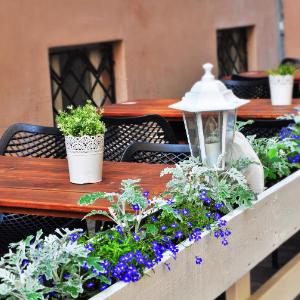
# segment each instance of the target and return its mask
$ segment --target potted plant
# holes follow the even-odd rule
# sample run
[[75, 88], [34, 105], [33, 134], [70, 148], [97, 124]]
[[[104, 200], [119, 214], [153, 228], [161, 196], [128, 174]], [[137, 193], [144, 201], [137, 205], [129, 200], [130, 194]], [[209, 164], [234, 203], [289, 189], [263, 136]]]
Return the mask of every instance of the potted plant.
[[84, 106], [75, 108], [69, 106], [67, 111], [59, 112], [56, 118], [57, 126], [65, 137], [65, 140], [69, 170], [70, 182], [78, 184], [91, 183], [102, 181], [102, 172], [105, 126], [101, 119], [101, 111], [99, 114], [97, 108], [92, 105], [89, 99]]
[[269, 71], [269, 80], [271, 96], [272, 105], [290, 105], [292, 102], [292, 97], [293, 85], [294, 75], [296, 68], [293, 64], [282, 64], [277, 69]]

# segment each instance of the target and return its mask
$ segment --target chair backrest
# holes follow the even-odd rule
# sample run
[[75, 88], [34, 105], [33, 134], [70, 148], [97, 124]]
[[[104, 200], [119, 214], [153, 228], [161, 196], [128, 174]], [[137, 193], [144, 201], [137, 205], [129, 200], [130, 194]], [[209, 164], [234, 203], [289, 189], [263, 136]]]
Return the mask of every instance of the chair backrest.
[[261, 138], [268, 138], [276, 136], [284, 126], [285, 128], [294, 122], [290, 120], [276, 120], [278, 119], [272, 120], [256, 119], [253, 124], [249, 124], [244, 127], [241, 131], [245, 136], [252, 135], [256, 135], [256, 137]]
[[141, 162], [156, 164], [174, 164], [189, 158], [191, 155], [189, 146], [186, 144], [158, 144], [152, 143], [138, 142], [130, 145], [125, 151], [122, 157], [122, 161], [131, 162], [136, 162], [143, 163]]
[[248, 99], [265, 98], [269, 99], [270, 97], [270, 93], [269, 82], [267, 78], [253, 79], [253, 78], [250, 80], [223, 80], [223, 82], [227, 88], [231, 89], [236, 96], [243, 99]]
[[33, 125], [22, 123], [18, 123], [11, 126], [5, 131], [0, 140], [0, 155], [13, 156], [26, 156], [48, 158], [65, 158], [66, 154], [64, 138], [57, 128]]
[[281, 64], [292, 64], [296, 66], [296, 68], [299, 68], [300, 66], [300, 59], [296, 58], [292, 58], [286, 57], [288, 58], [284, 58], [281, 62]]
[[121, 118], [103, 117], [103, 122], [105, 123], [107, 130], [105, 134], [105, 141], [104, 160], [116, 161], [120, 161], [125, 149], [131, 144], [135, 142], [143, 142], [160, 143], [164, 144], [169, 142], [174, 144], [178, 142], [170, 124], [162, 117], [158, 115], [144, 115], [146, 116]]
[[237, 74], [233, 74], [231, 77], [231, 80], [249, 81], [264, 80], [268, 80], [268, 76], [260, 77], [245, 76]]

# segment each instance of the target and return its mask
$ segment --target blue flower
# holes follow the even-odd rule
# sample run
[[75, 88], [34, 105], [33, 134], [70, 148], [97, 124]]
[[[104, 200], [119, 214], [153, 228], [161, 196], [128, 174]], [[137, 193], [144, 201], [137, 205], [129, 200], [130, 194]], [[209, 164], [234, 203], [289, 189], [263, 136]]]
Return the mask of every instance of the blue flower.
[[138, 204], [132, 204], [132, 209], [135, 211], [139, 211], [139, 209], [140, 209]]
[[225, 206], [224, 205], [223, 203], [215, 203], [215, 208], [217, 209], [219, 209]]
[[225, 233], [225, 236], [227, 236], [231, 235], [231, 231], [227, 229], [226, 229], [224, 233]]
[[69, 235], [69, 240], [73, 242], [74, 242], [81, 236], [77, 233], [73, 233]]
[[174, 228], [178, 227], [178, 224], [175, 222], [171, 224], [170, 227]]
[[195, 256], [195, 264], [199, 264], [198, 265], [202, 264], [203, 260], [201, 257], [197, 256]]
[[211, 214], [213, 213], [209, 212], [204, 215], [207, 215], [205, 216], [209, 218], [213, 215]]
[[85, 260], [81, 267], [83, 270], [87, 271], [89, 269], [88, 265], [86, 261]]
[[24, 268], [31, 262], [27, 259], [23, 259], [21, 264], [22, 268]]
[[193, 224], [190, 222], [185, 223], [187, 224], [187, 226], [191, 228], [192, 226], [193, 228]]
[[92, 245], [93, 244], [87, 244], [86, 243], [85, 248], [90, 251], [94, 251], [94, 249]]
[[168, 199], [167, 202], [167, 204], [171, 206], [171, 205], [175, 203], [175, 200], [171, 199]]
[[144, 191], [143, 194], [143, 196], [147, 198], [149, 195], [149, 191]]
[[227, 225], [227, 221], [225, 220], [220, 220], [218, 224], [219, 227], [226, 226]]
[[154, 216], [152, 216], [151, 219], [152, 222], [157, 222], [157, 218]]
[[124, 234], [123, 230], [121, 226], [116, 226], [116, 229], [119, 234], [123, 235]]
[[187, 215], [189, 214], [189, 209], [188, 211], [185, 207], [183, 210], [182, 208], [182, 215], [186, 216]]
[[63, 276], [63, 278], [67, 280], [71, 278], [71, 274], [67, 273], [66, 272]]
[[221, 237], [220, 236], [220, 235], [219, 231], [215, 231], [214, 233], [214, 237], [217, 238]]
[[225, 246], [229, 245], [228, 244], [228, 240], [224, 238], [222, 241], [222, 245]]
[[107, 260], [103, 260], [101, 263], [101, 265], [105, 268], [107, 268], [111, 265], [109, 261]]
[[221, 216], [219, 213], [215, 213], [214, 216], [214, 218], [216, 221], [220, 219], [221, 217]]
[[175, 235], [176, 236], [174, 237], [179, 239], [183, 237], [184, 235], [182, 231], [177, 231]]
[[109, 285], [104, 283], [103, 283], [99, 289], [99, 291], [103, 291], [108, 288]]
[[86, 285], [87, 288], [91, 288], [95, 286], [95, 283], [91, 282], [87, 282]]
[[165, 231], [167, 228], [167, 226], [163, 225], [160, 227], [161, 231]]
[[139, 241], [140, 239], [140, 238], [137, 234], [133, 233], [132, 232], [132, 236], [135, 241]]

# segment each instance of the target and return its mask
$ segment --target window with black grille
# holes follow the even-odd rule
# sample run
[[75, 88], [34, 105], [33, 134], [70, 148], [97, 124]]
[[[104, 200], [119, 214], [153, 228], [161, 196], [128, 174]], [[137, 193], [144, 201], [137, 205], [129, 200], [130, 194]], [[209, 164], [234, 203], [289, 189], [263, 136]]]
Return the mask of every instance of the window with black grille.
[[236, 74], [248, 70], [247, 53], [247, 41], [248, 31], [250, 27], [239, 27], [241, 28], [236, 28], [217, 30], [217, 51], [219, 72], [219, 76], [222, 77], [227, 75]]
[[84, 104], [87, 99], [91, 99], [95, 106], [101, 106], [105, 103], [115, 103], [115, 91], [113, 65], [113, 43], [101, 43], [97, 44], [72, 47], [56, 48], [50, 49], [49, 53], [52, 99], [54, 117], [58, 112], [70, 105], [77, 106]]

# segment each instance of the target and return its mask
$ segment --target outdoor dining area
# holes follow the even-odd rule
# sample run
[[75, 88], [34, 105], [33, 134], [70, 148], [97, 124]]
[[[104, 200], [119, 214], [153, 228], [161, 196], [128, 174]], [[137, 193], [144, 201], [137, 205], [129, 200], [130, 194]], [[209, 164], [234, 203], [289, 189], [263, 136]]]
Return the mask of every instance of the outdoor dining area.
[[[82, 246], [86, 253], [82, 257], [86, 257], [102, 244], [101, 234], [124, 234], [125, 229], [131, 231], [135, 220], [141, 220], [134, 226], [141, 226], [139, 231], [133, 231], [133, 239], [137, 244], [148, 236], [156, 236], [164, 249], [153, 261], [148, 260], [148, 276], [142, 276], [137, 256], [130, 266], [132, 275], [117, 275], [116, 268], [127, 262], [126, 249], [115, 250], [113, 245], [104, 260], [94, 256], [92, 263], [88, 258], [72, 258], [79, 261], [84, 274], [90, 270], [87, 280], [78, 290], [71, 291], [52, 288], [50, 282], [57, 282], [49, 275], [39, 282], [45, 286], [44, 297], [51, 299], [72, 297], [98, 299], [135, 299], [138, 295], [144, 299], [151, 290], [154, 299], [194, 299], [200, 286], [203, 299], [260, 299], [291, 299], [299, 293], [297, 280], [300, 267], [299, 253], [278, 271], [280, 258], [286, 255], [280, 245], [290, 238], [291, 254], [299, 252], [299, 207], [298, 195], [299, 187], [297, 119], [299, 100], [295, 97], [289, 105], [272, 105], [272, 100], [253, 94], [259, 91], [269, 96], [270, 92], [267, 83], [264, 91], [253, 83], [257, 80], [260, 85], [263, 79], [240, 80], [242, 85], [229, 86], [227, 79], [219, 81], [213, 77], [211, 64], [205, 64], [203, 76], [182, 99], [154, 99], [132, 100], [123, 103], [106, 105], [100, 111], [89, 99], [85, 105], [62, 112], [56, 117], [57, 127], [49, 127], [20, 123], [12, 125], [4, 132], [0, 140], [0, 205], [1, 211], [0, 238], [2, 255], [1, 268], [13, 272], [13, 254], [6, 254], [10, 243], [20, 243], [10, 247], [16, 254], [24, 273], [34, 256], [32, 244], [41, 243], [46, 249], [46, 240], [33, 240], [40, 229], [47, 236], [57, 232], [60, 238]], [[171, 228], [184, 221], [176, 215], [183, 199], [176, 205], [176, 199], [183, 196], [189, 180], [193, 180], [205, 203], [199, 209], [205, 212], [206, 220], [203, 228], [194, 229], [192, 235], [187, 235], [182, 226], [176, 231], [170, 249], [161, 239], [155, 225], [166, 214], [175, 214]], [[266, 263], [274, 275], [251, 296], [250, 283], [250, 272], [257, 264], [256, 273], [264, 269], [258, 263], [269, 256], [272, 260]], [[18, 293], [2, 273], [1, 294]], [[233, 195], [219, 191], [224, 184], [243, 190]], [[114, 267], [105, 269], [104, 264], [111, 265], [110, 256], [121, 255], [121, 259]], [[238, 163], [246, 166], [232, 168], [233, 151]], [[189, 265], [195, 255], [197, 264], [203, 264], [200, 269]], [[228, 183], [222, 176], [223, 172], [233, 172]], [[229, 205], [225, 199], [234, 195], [237, 199]], [[181, 209], [185, 218], [193, 206]], [[212, 243], [210, 231], [222, 243]], [[190, 289], [190, 294], [180, 287], [179, 281]], [[161, 279], [167, 287], [164, 291], [158, 286]], [[178, 173], [164, 170], [175, 165]], [[226, 230], [215, 230], [214, 226], [226, 226]], [[220, 201], [212, 209], [210, 201]], [[157, 241], [152, 241], [152, 251], [158, 253], [154, 246]], [[213, 184], [218, 186], [217, 194], [213, 193]], [[67, 227], [67, 238], [60, 231]], [[251, 83], [243, 91], [245, 81]], [[67, 278], [64, 273], [61, 281], [67, 282]], [[163, 194], [175, 197], [168, 200]], [[167, 230], [167, 226], [162, 225], [160, 230]], [[215, 278], [214, 283], [209, 283], [211, 277]], [[199, 171], [194, 173], [189, 165]], [[165, 238], [171, 239], [171, 231]], [[198, 162], [189, 157], [200, 158]], [[201, 232], [198, 238], [195, 229]], [[214, 289], [205, 288], [210, 284]], [[129, 285], [129, 281], [139, 281]], [[109, 272], [110, 279], [104, 276]], [[61, 271], [59, 265], [55, 272]]]
[[0, 99], [2, 106], [0, 113], [0, 300], [69, 300], [73, 299], [110, 300], [300, 300], [300, 56], [295, 13], [300, 6], [291, 0], [225, 0], [222, 7], [216, 0], [175, 2], [170, 0], [156, 2], [126, 0], [111, 2], [93, 0], [89, 2], [62, 0], [56, 4], [52, 1], [15, 3], [5, 0], [0, 5], [2, 13], [3, 43], [0, 47]]

